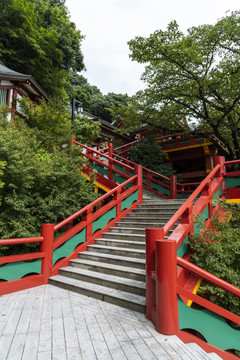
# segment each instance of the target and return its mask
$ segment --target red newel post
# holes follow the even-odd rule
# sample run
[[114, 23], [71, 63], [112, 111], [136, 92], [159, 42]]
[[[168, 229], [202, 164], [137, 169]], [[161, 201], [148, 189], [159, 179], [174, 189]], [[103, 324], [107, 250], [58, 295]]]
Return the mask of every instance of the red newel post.
[[109, 159], [109, 166], [110, 168], [108, 170], [108, 176], [109, 180], [113, 181], [113, 170], [112, 172], [113, 166], [113, 160], [112, 162], [113, 154], [114, 150], [113, 145], [112, 143], [109, 143], [109, 155], [108, 153]]
[[137, 175], [137, 180], [136, 185], [140, 186], [139, 187], [138, 192], [138, 202], [139, 200], [142, 204], [143, 191], [142, 174], [142, 165], [136, 165], [135, 168], [135, 175]]
[[155, 246], [156, 240], [159, 240], [164, 238], [164, 230], [160, 228], [147, 228], [146, 231], [146, 315], [147, 319], [153, 320], [152, 319], [152, 310], [154, 306], [155, 308], [155, 282], [152, 277], [152, 272], [155, 271]]
[[44, 284], [48, 284], [48, 279], [52, 274], [52, 263], [53, 251], [54, 231], [54, 224], [42, 224], [41, 231], [41, 235], [44, 239], [40, 247], [40, 251], [45, 253], [45, 255], [43, 259], [42, 258], [41, 270], [41, 274], [44, 275]]
[[165, 239], [156, 241], [156, 327], [157, 331], [163, 334], [168, 335], [172, 335], [176, 334], [179, 329], [178, 306], [177, 294], [176, 290], [177, 274], [177, 251], [176, 242], [172, 240]]
[[226, 190], [225, 181], [224, 175], [226, 171], [225, 164], [225, 157], [221, 156], [217, 156], [216, 158], [215, 156], [215, 166], [220, 165], [220, 169], [218, 173], [215, 175], [218, 177], [223, 177], [222, 188], [222, 194], [224, 195]]
[[170, 178], [170, 184], [171, 188], [170, 191], [170, 195], [171, 199], [177, 199], [177, 176], [175, 175], [171, 175]]

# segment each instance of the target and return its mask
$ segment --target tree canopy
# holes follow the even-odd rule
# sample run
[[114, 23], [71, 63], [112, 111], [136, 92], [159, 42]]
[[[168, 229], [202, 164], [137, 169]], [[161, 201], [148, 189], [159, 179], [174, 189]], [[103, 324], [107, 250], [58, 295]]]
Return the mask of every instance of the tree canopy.
[[80, 71], [84, 68], [83, 57], [80, 47], [83, 37], [73, 22], [70, 21], [68, 11], [65, 5], [65, 0], [9, 0], [0, 2], [0, 11], [1, 15], [0, 30], [0, 58], [9, 67], [17, 71], [32, 75], [36, 80], [50, 96], [64, 95], [66, 86], [69, 81], [68, 74], [69, 70]]
[[124, 118], [127, 125], [138, 127], [141, 123], [149, 126], [167, 128], [171, 131], [177, 130], [194, 132], [203, 135], [211, 140], [227, 158], [240, 158], [239, 132], [240, 128], [240, 87], [240, 12], [236, 11], [219, 20], [215, 25], [204, 25], [190, 28], [185, 34], [179, 30], [179, 27], [175, 21], [171, 22], [165, 31], [157, 30], [147, 38], [137, 37], [129, 42], [131, 59], [146, 65], [142, 78], [147, 84], [147, 88], [134, 96], [131, 100], [128, 108], [121, 107], [119, 111], [115, 112]]

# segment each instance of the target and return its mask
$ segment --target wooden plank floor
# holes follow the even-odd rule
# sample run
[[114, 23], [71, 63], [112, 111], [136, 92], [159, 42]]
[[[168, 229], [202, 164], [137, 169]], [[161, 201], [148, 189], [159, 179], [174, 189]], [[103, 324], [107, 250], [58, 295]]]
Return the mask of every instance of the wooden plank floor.
[[184, 345], [176, 336], [165, 336], [156, 332], [151, 322], [147, 320], [143, 314], [129, 310], [49, 285], [47, 285], [6, 295], [0, 297], [0, 360], [82, 360], [106, 360], [110, 359], [119, 360], [152, 360], [156, 359], [175, 360], [194, 360], [221, 359], [214, 354], [207, 354], [194, 344]]

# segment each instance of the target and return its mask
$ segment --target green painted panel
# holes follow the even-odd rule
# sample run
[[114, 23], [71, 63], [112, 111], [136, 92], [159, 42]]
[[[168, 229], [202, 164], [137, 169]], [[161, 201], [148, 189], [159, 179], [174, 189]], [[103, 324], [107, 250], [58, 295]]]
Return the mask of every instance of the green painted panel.
[[240, 351], [240, 331], [234, 329], [229, 326], [224, 319], [224, 318], [207, 309], [203, 310], [196, 310], [189, 307], [179, 298], [178, 300], [179, 314], [179, 326], [180, 330], [185, 329], [192, 329], [197, 331], [202, 334], [208, 343], [222, 350], [235, 349]]
[[177, 250], [177, 256], [181, 257], [182, 258], [188, 251], [187, 240], [188, 242], [188, 236], [186, 236], [186, 237], [180, 246]]
[[[122, 176], [118, 175], [114, 173], [113, 174], [113, 181], [119, 183], [117, 184], [121, 184], [127, 180], [127, 179]], [[125, 187], [128, 188], [132, 186], [131, 182], [130, 184], [129, 184]]]
[[0, 267], [0, 279], [6, 280], [8, 281], [20, 279], [24, 276], [28, 274], [33, 273], [40, 274], [41, 272], [41, 259], [39, 259], [32, 261], [28, 262], [22, 261], [13, 263], [9, 263], [4, 265]]
[[234, 187], [239, 187], [240, 185], [240, 177], [225, 177], [226, 190], [227, 189]]
[[151, 182], [151, 188], [157, 190], [159, 193], [164, 194], [170, 197], [170, 189], [168, 189], [159, 184], [155, 183], [156, 182]]
[[123, 167], [119, 165], [116, 165], [114, 166], [116, 170], [120, 171], [126, 174], [126, 168]]
[[202, 228], [201, 224], [203, 221], [203, 223], [209, 218], [208, 209], [208, 205], [207, 205], [201, 214], [199, 218], [199, 221], [198, 222], [194, 224], [194, 231], [195, 233], [199, 233], [200, 232]]
[[202, 137], [195, 137], [195, 139], [193, 140], [198, 141], [204, 141], [204, 138]]
[[92, 230], [94, 234], [97, 230], [103, 229], [106, 225], [107, 225], [110, 220], [116, 218], [116, 207], [114, 207], [107, 212], [101, 216], [96, 220], [93, 223], [93, 228]]
[[143, 184], [147, 185], [145, 184], [147, 184], [147, 179], [145, 178], [142, 179]]
[[84, 228], [83, 230], [76, 234], [65, 242], [65, 243], [60, 246], [53, 251], [53, 259], [52, 264], [54, 265], [59, 259], [64, 258], [70, 255], [75, 249], [78, 245], [84, 242], [85, 242], [86, 233], [86, 229]]
[[188, 142], [190, 142], [190, 138], [185, 138], [187, 139], [180, 139], [180, 144], [190, 143]]
[[134, 202], [138, 200], [138, 191], [136, 191], [130, 195], [121, 202], [121, 211], [125, 210], [123, 209], [128, 209]]
[[176, 144], [175, 140], [174, 142], [166, 142], [165, 145], [167, 147], [171, 147], [176, 145]]
[[108, 176], [108, 169], [107, 169], [100, 165], [99, 164], [91, 163], [91, 168], [96, 170], [99, 174]]

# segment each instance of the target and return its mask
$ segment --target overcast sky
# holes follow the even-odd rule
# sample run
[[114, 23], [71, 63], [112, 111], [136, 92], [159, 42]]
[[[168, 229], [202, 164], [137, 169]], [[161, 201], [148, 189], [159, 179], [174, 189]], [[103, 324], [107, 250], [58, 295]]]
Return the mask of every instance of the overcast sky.
[[192, 26], [197, 26], [201, 24], [213, 24], [220, 18], [224, 16], [229, 9], [231, 11], [240, 9], [240, 0], [189, 0], [66, 0], [66, 5], [69, 10], [71, 19], [85, 37], [82, 43], [82, 51], [84, 55], [84, 61], [87, 71], [82, 73], [88, 80], [91, 85], [96, 85], [104, 95], [108, 92], [134, 94], [144, 86], [140, 79], [144, 66], [130, 60], [127, 42], [137, 36], [147, 36], [157, 29], [165, 30], [170, 21], [175, 20], [180, 26], [180, 30], [184, 31]]

